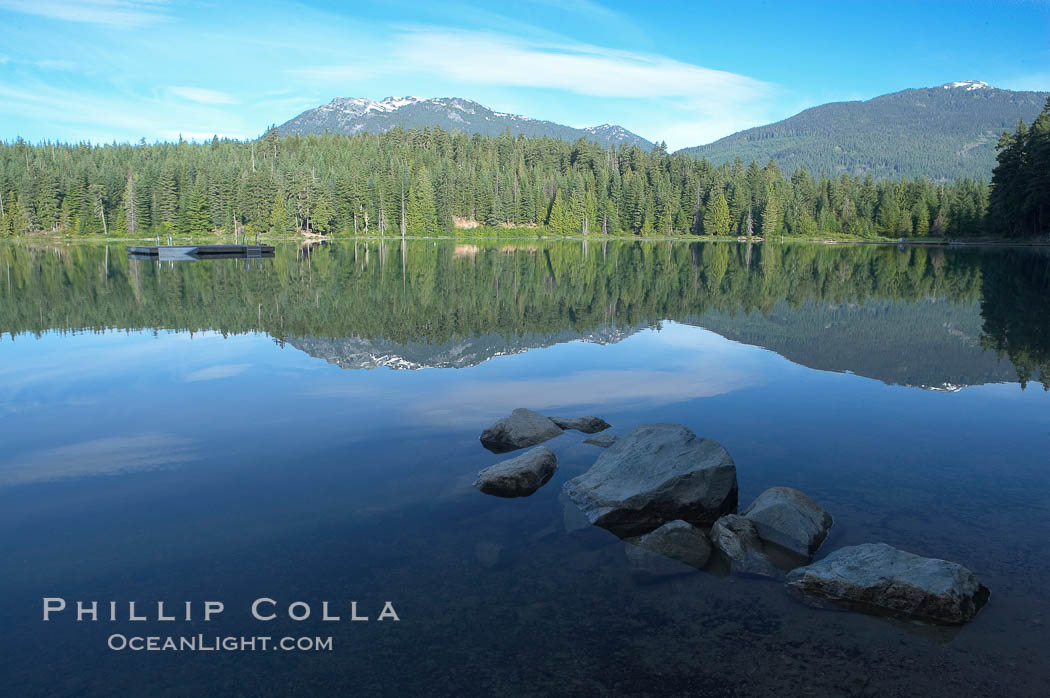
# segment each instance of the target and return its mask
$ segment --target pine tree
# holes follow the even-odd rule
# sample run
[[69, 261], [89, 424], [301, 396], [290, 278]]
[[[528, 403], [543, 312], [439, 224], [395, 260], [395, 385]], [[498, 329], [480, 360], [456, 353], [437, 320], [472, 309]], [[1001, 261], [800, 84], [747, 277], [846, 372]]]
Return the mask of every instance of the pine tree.
[[193, 235], [202, 235], [209, 232], [211, 224], [208, 206], [204, 192], [200, 186], [196, 186], [190, 191], [185, 210], [185, 221], [184, 232]]
[[279, 190], [275, 195], [269, 218], [269, 229], [271, 233], [282, 235], [292, 232], [293, 226], [290, 221], [288, 211], [286, 207], [284, 194]]
[[714, 201], [709, 203], [707, 211], [704, 217], [704, 232], [708, 235], [729, 235], [731, 222], [729, 206], [723, 193], [720, 191], [715, 194]]
[[927, 207], [923, 202], [916, 205], [916, 211], [914, 216], [915, 220], [915, 234], [920, 237], [924, 237], [930, 234], [930, 226], [929, 211]]
[[766, 238], [771, 237], [780, 231], [781, 223], [781, 214], [776, 197], [772, 191], [771, 187], [762, 213], [761, 230], [762, 236]]
[[552, 203], [550, 209], [547, 219], [547, 224], [552, 232], [561, 233], [566, 233], [571, 232], [568, 207], [563, 198], [560, 190], [558, 190]]
[[174, 170], [170, 165], [164, 164], [154, 189], [154, 210], [156, 217], [155, 222], [157, 226], [174, 227], [178, 220], [178, 199], [179, 199]]
[[407, 205], [407, 231], [414, 234], [431, 234], [437, 231], [437, 218], [433, 186], [429, 174], [425, 168], [421, 168], [415, 178]]

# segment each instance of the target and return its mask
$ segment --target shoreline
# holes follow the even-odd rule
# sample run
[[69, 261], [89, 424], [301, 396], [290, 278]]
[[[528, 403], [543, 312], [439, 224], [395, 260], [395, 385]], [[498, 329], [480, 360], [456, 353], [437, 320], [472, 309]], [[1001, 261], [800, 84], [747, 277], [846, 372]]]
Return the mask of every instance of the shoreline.
[[[404, 236], [348, 235], [324, 235], [294, 236], [261, 234], [251, 241], [311, 244], [323, 242], [375, 241], [392, 242], [401, 241], [458, 241], [476, 243], [576, 241], [585, 242], [627, 241], [644, 242], [722, 242], [760, 244], [766, 242], [785, 244], [798, 243], [833, 245], [848, 244], [861, 244], [938, 247], [1050, 247], [1050, 235], [1024, 239], [983, 237], [979, 238], [932, 238], [878, 239], [855, 237], [799, 237], [777, 236], [767, 239], [757, 236], [750, 240], [745, 237], [696, 235], [666, 236], [600, 235], [587, 236], [579, 235], [411, 235]], [[146, 243], [157, 244], [158, 236], [140, 237], [118, 237], [99, 235], [81, 235], [46, 233], [0, 237], [0, 244], [26, 242], [66, 244], [77, 243]], [[171, 245], [200, 244], [232, 244], [228, 235], [206, 235], [195, 238], [171, 236]]]

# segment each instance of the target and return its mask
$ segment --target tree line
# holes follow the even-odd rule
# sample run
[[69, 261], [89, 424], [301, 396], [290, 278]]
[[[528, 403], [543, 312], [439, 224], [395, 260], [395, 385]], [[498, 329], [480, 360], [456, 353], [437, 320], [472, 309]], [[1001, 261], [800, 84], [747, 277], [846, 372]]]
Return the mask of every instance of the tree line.
[[1029, 129], [1022, 120], [1014, 133], [1004, 132], [998, 143], [997, 165], [993, 172], [989, 209], [990, 228], [1002, 235], [1015, 237], [1036, 235], [1050, 231], [1050, 98]]
[[802, 168], [787, 176], [771, 161], [762, 167], [737, 161], [719, 166], [681, 154], [669, 154], [661, 143], [648, 152], [636, 146], [604, 147], [581, 139], [573, 143], [551, 138], [490, 137], [434, 128], [407, 131], [397, 128], [382, 134], [281, 136], [272, 128], [258, 140], [106, 145], [14, 142], [0, 145], [0, 234], [18, 235], [36, 232], [143, 237], [162, 234], [257, 233], [283, 234], [310, 233], [368, 236], [429, 235], [482, 225], [491, 228], [535, 228], [537, 232], [565, 235], [666, 236], [877, 236], [976, 235], [984, 232], [989, 189], [982, 181], [963, 179], [951, 184], [935, 184], [926, 179], [875, 180], [871, 177], [814, 175]]

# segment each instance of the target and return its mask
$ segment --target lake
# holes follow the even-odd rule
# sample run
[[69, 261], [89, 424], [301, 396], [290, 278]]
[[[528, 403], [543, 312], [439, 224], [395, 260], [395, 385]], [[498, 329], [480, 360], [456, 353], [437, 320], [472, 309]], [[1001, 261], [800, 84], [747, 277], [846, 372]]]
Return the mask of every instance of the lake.
[[[5, 695], [812, 695], [1045, 695], [1050, 673], [1046, 642], [1050, 610], [1050, 393], [1050, 257], [1044, 250], [853, 245], [546, 241], [542, 242], [364, 241], [279, 246], [273, 259], [158, 262], [129, 260], [122, 245], [0, 244], [0, 625], [0, 675]], [[572, 430], [548, 442], [560, 461], [554, 478], [529, 498], [488, 497], [470, 486], [478, 470], [499, 460], [477, 441], [482, 429], [519, 406], [562, 415], [598, 414], [621, 436], [643, 423], [677, 422], [724, 445], [737, 464], [742, 507], [771, 485], [800, 488], [835, 516], [835, 525], [817, 557], [847, 545], [874, 541], [967, 565], [991, 591], [991, 601], [970, 624], [950, 630], [804, 606], [775, 581], [695, 572], [654, 581], [637, 577], [627, 561], [624, 542], [602, 528], [575, 528], [560, 489], [602, 453]], [[137, 651], [108, 649], [112, 634], [332, 637], [331, 651]], [[77, 621], [72, 608], [42, 623], [42, 598], [120, 603], [119, 620]], [[273, 599], [276, 620], [255, 622], [248, 609], [259, 598]], [[205, 623], [201, 612], [205, 601], [222, 600], [225, 612]], [[310, 619], [291, 621], [287, 607], [298, 600], [310, 606]], [[158, 599], [179, 611], [178, 621], [156, 620]], [[128, 621], [129, 600], [151, 615], [147, 622]], [[400, 621], [377, 619], [388, 600]], [[321, 621], [323, 601], [341, 621]], [[350, 601], [369, 622], [350, 622]]]

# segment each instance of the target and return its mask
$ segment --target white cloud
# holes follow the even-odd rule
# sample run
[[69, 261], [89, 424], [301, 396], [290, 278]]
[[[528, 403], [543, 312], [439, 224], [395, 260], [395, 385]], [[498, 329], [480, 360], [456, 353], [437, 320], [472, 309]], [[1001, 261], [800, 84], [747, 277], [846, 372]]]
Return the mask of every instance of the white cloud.
[[365, 79], [373, 76], [375, 72], [360, 65], [333, 65], [329, 66], [319, 66], [296, 69], [287, 69], [285, 73], [309, 80], [321, 82], [347, 82]]
[[466, 382], [435, 396], [419, 400], [408, 409], [421, 421], [435, 423], [460, 423], [483, 420], [507, 409], [508, 402], [540, 410], [560, 409], [583, 406], [622, 407], [629, 405], [661, 405], [724, 394], [750, 385], [755, 379], [723, 366], [702, 374], [690, 366], [677, 370], [650, 370], [638, 369], [586, 371], [553, 378]]
[[559, 89], [590, 96], [636, 98], [678, 97], [693, 101], [715, 99], [725, 102], [741, 102], [760, 98], [771, 92], [771, 85], [746, 76], [687, 63], [663, 56], [608, 49], [591, 45], [526, 41], [500, 34], [432, 29], [407, 30], [395, 40], [394, 52], [404, 66], [417, 70], [436, 73], [451, 79], [469, 83]]
[[134, 436], [108, 437], [57, 447], [37, 450], [0, 467], [0, 486], [4, 486], [77, 477], [123, 473], [156, 469], [192, 460], [195, 443], [187, 439], [168, 434], [147, 433]]
[[[218, 105], [205, 105], [177, 100], [140, 97], [118, 93], [104, 98], [92, 92], [56, 88], [40, 82], [17, 87], [0, 83], [0, 99], [4, 100], [5, 112], [52, 124], [70, 124], [78, 127], [78, 138], [88, 138], [88, 133], [94, 131], [111, 134], [91, 139], [96, 142], [106, 142], [113, 139], [113, 133], [130, 134], [130, 140], [136, 140], [137, 136], [177, 138], [178, 134], [207, 134], [204, 138], [211, 139], [212, 133], [241, 139], [251, 131], [238, 116], [222, 110]], [[157, 127], [169, 124], [175, 128], [162, 129]], [[69, 104], [77, 104], [77, 109], [69, 109]]]
[[106, 25], [126, 28], [150, 24], [168, 19], [165, 11], [166, 0], [0, 0], [0, 8], [43, 17], [67, 21]]
[[991, 83], [993, 87], [1022, 91], [1050, 91], [1050, 72], [1046, 72], [1012, 77]]
[[175, 86], [169, 88], [169, 92], [184, 99], [203, 104], [235, 104], [238, 102], [234, 98], [227, 94], [219, 91], [209, 89], [184, 86]]
[[213, 366], [197, 370], [188, 374], [185, 379], [186, 382], [195, 382], [213, 380], [226, 378], [238, 375], [250, 368], [250, 364], [226, 364]]

